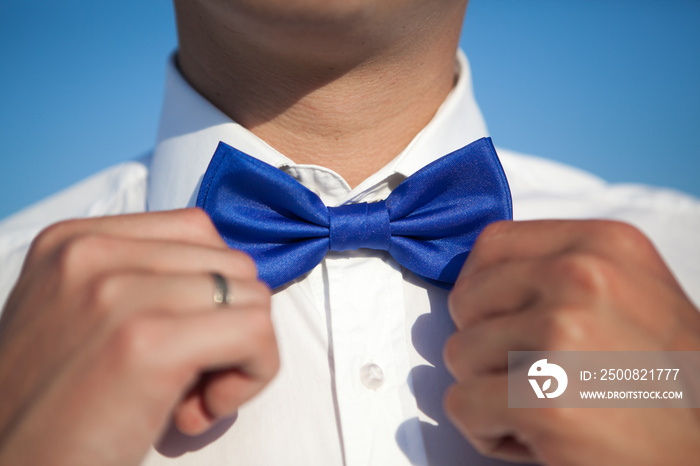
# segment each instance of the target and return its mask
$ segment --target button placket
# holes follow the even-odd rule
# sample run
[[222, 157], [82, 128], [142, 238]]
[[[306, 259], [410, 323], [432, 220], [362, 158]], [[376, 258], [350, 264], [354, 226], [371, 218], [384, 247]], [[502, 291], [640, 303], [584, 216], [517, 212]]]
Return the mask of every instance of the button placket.
[[[404, 464], [407, 458], [396, 442], [397, 429], [405, 419], [401, 395], [396, 372], [394, 350], [397, 337], [404, 338], [403, 314], [392, 307], [388, 307], [387, 294], [392, 295], [398, 291], [390, 286], [389, 275], [397, 272], [386, 267], [385, 259], [364, 249], [352, 252], [331, 253], [326, 257], [331, 311], [333, 351], [339, 416], [347, 466], [369, 466], [375, 464]], [[376, 451], [377, 442], [382, 443], [381, 454]]]

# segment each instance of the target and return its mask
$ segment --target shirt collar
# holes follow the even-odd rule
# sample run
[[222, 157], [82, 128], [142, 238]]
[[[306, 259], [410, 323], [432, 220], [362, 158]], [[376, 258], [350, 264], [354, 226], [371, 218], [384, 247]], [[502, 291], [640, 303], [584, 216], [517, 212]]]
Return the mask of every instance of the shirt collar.
[[166, 73], [165, 95], [156, 145], [151, 161], [149, 176], [147, 203], [149, 210], [163, 210], [194, 206], [202, 177], [219, 142], [223, 142], [266, 163], [283, 169], [321, 197], [327, 205], [337, 205], [350, 202], [372, 201], [384, 198], [400, 182], [425, 165], [478, 139], [488, 135], [485, 123], [473, 95], [470, 68], [466, 57], [460, 49], [456, 61], [456, 84], [427, 126], [414, 138], [408, 146], [389, 163], [352, 190], [338, 174], [324, 167], [296, 164], [249, 131], [229, 118], [193, 89], [178, 71], [174, 55], [169, 61]]

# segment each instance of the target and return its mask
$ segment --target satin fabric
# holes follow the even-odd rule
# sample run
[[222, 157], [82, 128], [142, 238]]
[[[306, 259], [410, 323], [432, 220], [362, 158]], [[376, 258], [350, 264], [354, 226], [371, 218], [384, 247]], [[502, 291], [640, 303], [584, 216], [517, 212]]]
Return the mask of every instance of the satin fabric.
[[260, 279], [272, 288], [276, 288], [310, 271], [320, 262], [328, 251], [367, 248], [388, 251], [397, 262], [425, 280], [447, 289], [451, 288], [478, 235], [491, 222], [512, 219], [512, 201], [507, 181], [490, 138], [482, 138], [425, 166], [403, 181], [384, 201], [327, 207], [316, 194], [282, 171], [221, 142], [216, 151], [202, 180], [196, 205], [208, 213], [219, 232], [230, 247], [247, 252], [256, 262]]

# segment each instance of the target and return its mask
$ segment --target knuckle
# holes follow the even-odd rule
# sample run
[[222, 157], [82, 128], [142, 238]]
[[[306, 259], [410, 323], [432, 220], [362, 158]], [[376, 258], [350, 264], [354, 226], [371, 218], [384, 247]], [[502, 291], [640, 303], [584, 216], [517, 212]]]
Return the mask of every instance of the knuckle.
[[[269, 354], [277, 352], [277, 342], [273, 325], [269, 313], [257, 312], [252, 312], [248, 314], [246, 325], [246, 338], [249, 343], [254, 345], [262, 352]], [[278, 361], [275, 365], [279, 364]]]
[[237, 273], [247, 277], [257, 278], [257, 267], [253, 259], [249, 255], [244, 252], [237, 250], [231, 249], [230, 253], [232, 257], [232, 266], [236, 269]]
[[37, 240], [40, 242], [51, 242], [61, 238], [64, 238], [72, 232], [76, 230], [76, 226], [82, 221], [77, 219], [70, 219], [57, 222], [43, 229], [37, 236]]
[[109, 238], [105, 236], [96, 234], [85, 234], [74, 236], [67, 240], [59, 247], [55, 257], [59, 270], [63, 273], [70, 273], [85, 267], [93, 263], [102, 252], [109, 251], [111, 242]]
[[485, 264], [491, 263], [494, 257], [498, 257], [498, 253], [500, 249], [500, 243], [503, 239], [503, 235], [507, 234], [513, 227], [514, 223], [509, 221], [497, 221], [489, 224], [484, 228], [476, 239], [462, 269], [468, 270], [472, 273], [482, 269]]
[[457, 328], [462, 328], [468, 320], [466, 309], [468, 308], [467, 301], [473, 288], [474, 290], [473, 284], [476, 280], [468, 280], [466, 279], [456, 282], [452, 290], [448, 296], [447, 301], [448, 310]]
[[113, 311], [119, 297], [125, 296], [130, 279], [127, 275], [119, 273], [108, 273], [99, 276], [92, 280], [87, 289], [85, 295], [85, 301], [91, 313], [96, 314], [108, 315]]
[[600, 221], [601, 225], [600, 242], [605, 241], [608, 249], [612, 255], [613, 259], [621, 263], [629, 263], [631, 258], [634, 258], [641, 268], [655, 275], [668, 283], [675, 284], [676, 281], [665, 262], [650, 239], [641, 231], [634, 226], [623, 222], [613, 221]]
[[569, 313], [565, 311], [563, 307], [559, 307], [553, 312], [546, 313], [541, 317], [542, 322], [540, 323], [541, 327], [545, 329], [548, 335], [558, 335], [562, 333], [562, 331], [566, 332], [570, 324], [570, 318]]
[[29, 250], [28, 257], [41, 254], [52, 248], [57, 240], [56, 238], [59, 236], [58, 231], [64, 227], [59, 223], [48, 226], [38, 233], [32, 242]]
[[540, 326], [544, 331], [544, 342], [547, 350], [554, 351], [563, 351], [579, 349], [586, 346], [590, 332], [586, 321], [584, 309], [578, 306], [570, 305], [557, 307], [553, 312], [545, 313], [541, 318]]
[[457, 361], [458, 363], [459, 356], [461, 353], [461, 347], [460, 343], [455, 334], [448, 338], [444, 346], [443, 351], [443, 358], [445, 362], [447, 369], [454, 375]]
[[560, 289], [566, 293], [573, 290], [578, 291], [590, 296], [600, 295], [606, 293], [614, 275], [612, 267], [606, 259], [589, 253], [581, 252], [571, 252], [557, 257], [552, 260], [551, 269], [551, 278], [555, 283], [559, 283], [565, 285]]
[[465, 402], [463, 395], [459, 389], [457, 384], [453, 384], [447, 388], [443, 397], [443, 408], [453, 421], [459, 420], [461, 425], [463, 423], [463, 417], [467, 408]]
[[597, 223], [599, 234], [614, 241], [619, 241], [622, 243], [629, 241], [636, 241], [645, 237], [637, 228], [630, 224], [625, 222], [613, 220], [600, 220], [595, 222]]
[[492, 245], [501, 235], [505, 233], [506, 229], [510, 227], [509, 222], [501, 221], [497, 222], [491, 223], [484, 228], [478, 236], [470, 252], [468, 260], [473, 261], [482, 257], [480, 256], [486, 256]]
[[113, 332], [111, 340], [111, 351], [118, 364], [123, 368], [133, 368], [146, 363], [150, 359], [147, 357], [155, 351], [159, 346], [159, 340], [160, 340], [158, 328], [151, 319], [146, 318], [138, 314], [127, 317], [118, 324]]
[[275, 335], [271, 317], [269, 313], [265, 312], [255, 312], [250, 314], [249, 325], [251, 334], [254, 335], [256, 340], [263, 341], [275, 340]]
[[447, 301], [447, 305], [449, 313], [453, 320], [459, 329], [459, 314], [458, 310], [460, 305], [460, 298], [462, 291], [463, 286], [462, 282], [457, 282], [454, 286], [453, 290], [448, 296]]
[[506, 221], [500, 221], [491, 223], [485, 227], [479, 236], [480, 238], [484, 238], [484, 240], [490, 240], [501, 235], [507, 231], [512, 226], [512, 222]]
[[76, 229], [76, 225], [80, 220], [65, 220], [48, 226], [38, 233], [31, 243], [27, 257], [27, 262], [35, 262], [40, 257], [46, 254], [57, 247], [60, 243], [70, 236]]
[[600, 240], [605, 242], [611, 247], [616, 250], [633, 252], [637, 254], [648, 251], [653, 249], [651, 242], [642, 232], [631, 224], [619, 221], [607, 220], [601, 220], [596, 222], [596, 233]]
[[248, 286], [251, 293], [253, 304], [256, 307], [265, 311], [269, 314], [269, 310], [271, 309], [271, 293], [268, 287], [263, 283], [257, 280], [255, 280], [250, 282]]
[[179, 214], [183, 217], [183, 221], [184, 221], [188, 224], [202, 229], [211, 227], [212, 223], [207, 213], [201, 209], [197, 208], [183, 209]]
[[210, 217], [204, 210], [197, 208], [183, 209], [180, 214], [183, 216], [183, 221], [195, 230], [204, 236], [204, 238], [213, 243], [221, 243], [223, 242]]

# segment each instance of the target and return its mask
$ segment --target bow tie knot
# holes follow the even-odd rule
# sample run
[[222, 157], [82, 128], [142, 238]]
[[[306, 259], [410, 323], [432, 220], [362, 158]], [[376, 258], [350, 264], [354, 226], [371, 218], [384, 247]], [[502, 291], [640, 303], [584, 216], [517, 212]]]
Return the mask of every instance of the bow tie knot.
[[381, 250], [388, 250], [391, 244], [391, 232], [388, 208], [385, 201], [344, 205], [336, 207], [328, 207], [329, 217], [329, 232], [330, 244], [329, 249], [336, 251], [355, 250], [361, 248], [365, 248]]

